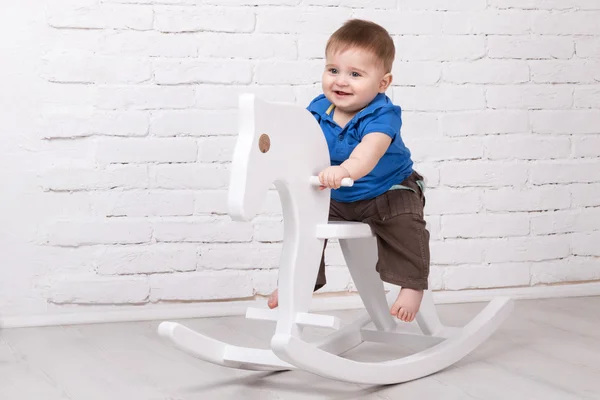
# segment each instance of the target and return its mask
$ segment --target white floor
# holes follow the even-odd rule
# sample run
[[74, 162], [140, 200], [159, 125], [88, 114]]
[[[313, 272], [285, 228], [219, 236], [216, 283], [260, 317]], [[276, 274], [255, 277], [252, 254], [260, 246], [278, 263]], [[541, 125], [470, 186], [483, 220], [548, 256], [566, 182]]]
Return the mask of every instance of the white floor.
[[[455, 365], [435, 375], [401, 385], [372, 387], [332, 381], [303, 372], [264, 373], [232, 370], [205, 363], [180, 352], [160, 340], [156, 333], [157, 322], [126, 323], [4, 330], [0, 332], [0, 400], [54, 400], [58, 399], [101, 400], [266, 399], [392, 399], [453, 400], [464, 399], [535, 400], [563, 400], [600, 399], [600, 297], [543, 300], [518, 301], [511, 317], [484, 345]], [[270, 323], [246, 320], [242, 316], [179, 321], [193, 328], [235, 344], [266, 347], [273, 327]], [[442, 321], [450, 325], [462, 325], [480, 310], [483, 304], [439, 305]], [[364, 344], [350, 353], [352, 358], [364, 360], [382, 360], [406, 354], [405, 350], [378, 345]], [[360, 311], [343, 311], [331, 313], [349, 320]], [[321, 335], [328, 332], [313, 330], [312, 335]]]

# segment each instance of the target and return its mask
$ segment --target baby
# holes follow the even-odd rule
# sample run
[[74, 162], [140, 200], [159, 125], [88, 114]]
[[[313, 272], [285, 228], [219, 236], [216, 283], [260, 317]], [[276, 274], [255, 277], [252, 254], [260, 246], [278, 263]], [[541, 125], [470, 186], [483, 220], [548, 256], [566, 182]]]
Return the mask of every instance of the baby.
[[[425, 201], [423, 179], [413, 168], [411, 156], [400, 135], [401, 111], [385, 94], [392, 81], [391, 69], [395, 54], [395, 46], [388, 32], [376, 23], [355, 19], [347, 22], [329, 38], [326, 48], [326, 64], [322, 79], [322, 94], [315, 98], [307, 108], [314, 116], [320, 125], [327, 140], [332, 165], [319, 173], [322, 189], [332, 188], [329, 219], [333, 221], [357, 221], [369, 224], [377, 238], [378, 258], [376, 269], [383, 281], [400, 286], [401, 290], [390, 312], [402, 321], [411, 322], [415, 317], [421, 304], [423, 290], [427, 289], [429, 270], [429, 233], [426, 229], [423, 211]], [[324, 258], [322, 258], [315, 291], [326, 284]], [[273, 308], [278, 306], [277, 290], [269, 296], [268, 307]], [[356, 181], [353, 187], [341, 187], [341, 180], [348, 177]]]

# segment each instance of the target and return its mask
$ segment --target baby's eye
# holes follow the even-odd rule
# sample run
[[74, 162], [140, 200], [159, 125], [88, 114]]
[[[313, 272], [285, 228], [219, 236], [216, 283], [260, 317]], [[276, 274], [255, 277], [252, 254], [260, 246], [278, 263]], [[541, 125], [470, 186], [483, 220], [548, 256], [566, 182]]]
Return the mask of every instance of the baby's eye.
[[335, 68], [331, 68], [330, 67], [329, 72], [333, 74], [337, 74], [338, 72], [339, 71]]
[[362, 76], [360, 74], [356, 72], [352, 72], [351, 75], [353, 77], [358, 77]]

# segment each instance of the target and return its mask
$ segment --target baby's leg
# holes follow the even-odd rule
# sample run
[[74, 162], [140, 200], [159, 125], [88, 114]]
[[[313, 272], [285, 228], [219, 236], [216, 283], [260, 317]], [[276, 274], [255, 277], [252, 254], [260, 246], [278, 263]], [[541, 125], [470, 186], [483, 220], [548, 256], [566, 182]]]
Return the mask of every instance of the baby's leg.
[[376, 199], [378, 207], [378, 216], [368, 222], [377, 236], [378, 244], [378, 256], [377, 269], [382, 280], [401, 287], [401, 291], [389, 312], [404, 322], [411, 322], [415, 318], [418, 311], [423, 297], [423, 293], [428, 287], [429, 264], [430, 260], [429, 247], [429, 236], [423, 216], [424, 198], [423, 193], [410, 176], [403, 184], [415, 190], [392, 190], [385, 193]]
[[391, 315], [395, 316], [402, 321], [409, 322], [413, 321], [419, 310], [423, 295], [423, 290], [411, 289], [406, 287], [402, 287], [400, 292], [390, 311]]

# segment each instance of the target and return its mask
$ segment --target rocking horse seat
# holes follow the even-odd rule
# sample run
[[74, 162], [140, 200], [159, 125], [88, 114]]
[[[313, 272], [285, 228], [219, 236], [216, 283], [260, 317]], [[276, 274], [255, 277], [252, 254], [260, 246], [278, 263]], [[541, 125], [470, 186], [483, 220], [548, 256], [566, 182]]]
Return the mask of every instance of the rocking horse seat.
[[365, 238], [374, 236], [372, 231], [369, 225], [365, 223], [355, 222], [342, 222], [334, 221], [326, 224], [321, 224], [317, 226], [316, 237], [320, 239], [352, 239]]

